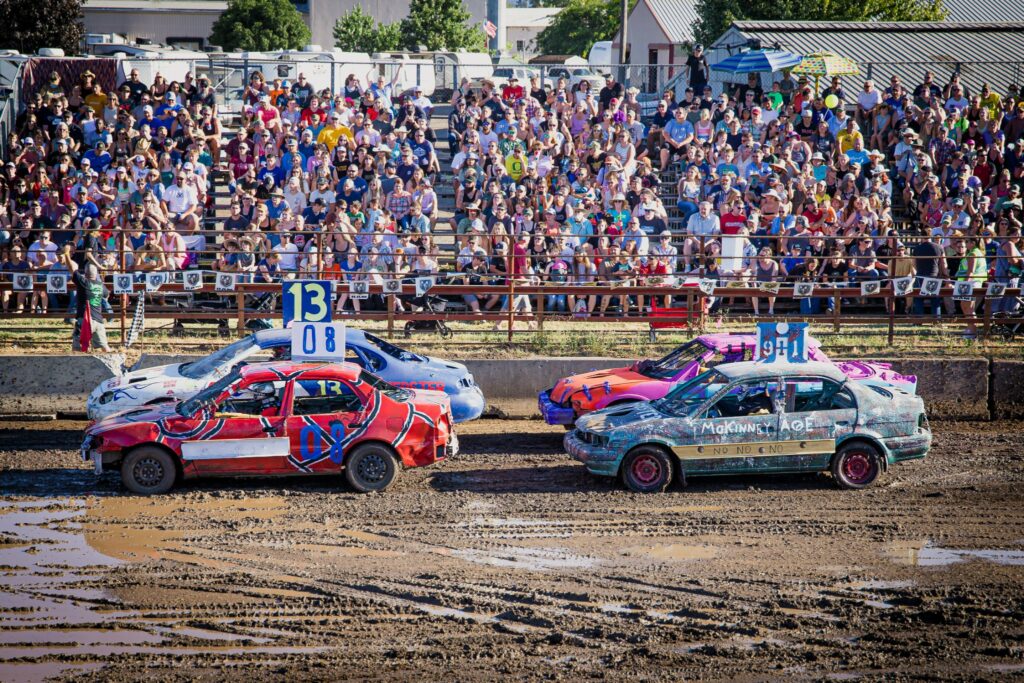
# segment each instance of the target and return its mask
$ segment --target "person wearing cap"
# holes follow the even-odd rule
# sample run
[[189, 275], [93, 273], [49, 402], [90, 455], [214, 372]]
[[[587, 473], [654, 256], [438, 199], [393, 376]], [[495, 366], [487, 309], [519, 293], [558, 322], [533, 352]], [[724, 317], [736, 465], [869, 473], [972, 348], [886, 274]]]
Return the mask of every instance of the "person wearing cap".
[[965, 209], [965, 204], [964, 199], [958, 197], [950, 200], [949, 204], [951, 208], [943, 214], [942, 219], [943, 223], [948, 222], [952, 230], [966, 231], [970, 222], [971, 218]]
[[693, 88], [695, 93], [702, 93], [704, 88], [708, 83], [710, 76], [709, 64], [706, 56], [704, 52], [704, 46], [700, 43], [695, 43], [691, 52], [687, 57], [685, 65], [687, 70], [688, 82], [689, 87]]
[[417, 128], [412, 135], [412, 140], [410, 144], [410, 149], [418, 167], [427, 175], [439, 173], [441, 169], [434, 146], [427, 138], [426, 131], [422, 128]]
[[637, 211], [636, 218], [641, 228], [646, 235], [653, 237], [661, 234], [668, 227], [665, 218], [659, 214], [658, 208], [651, 200], [640, 205]]
[[180, 170], [174, 174], [174, 182], [165, 189], [161, 203], [162, 208], [172, 223], [187, 232], [195, 232], [199, 226], [199, 216], [200, 206], [195, 191], [186, 181], [186, 175]]
[[263, 123], [264, 127], [275, 135], [282, 130], [282, 122], [281, 113], [279, 109], [275, 104], [270, 94], [261, 94], [253, 109], [253, 113], [257, 119]]
[[79, 185], [73, 194], [73, 204], [71, 208], [75, 218], [74, 225], [77, 230], [84, 230], [92, 220], [99, 216], [99, 210], [96, 204], [90, 199], [88, 191], [86, 187]]
[[658, 233], [658, 241], [650, 246], [650, 253], [655, 256], [667, 258], [670, 267], [670, 271], [675, 271], [677, 264], [678, 248], [672, 244], [672, 232], [667, 228]]
[[525, 96], [525, 91], [523, 86], [513, 71], [501, 89], [501, 99], [507, 105], [513, 105], [522, 100]]
[[316, 139], [317, 143], [326, 145], [330, 153], [333, 153], [336, 146], [340, 143], [345, 144], [351, 148], [354, 146], [354, 137], [350, 128], [342, 123], [342, 116], [340, 112], [336, 111], [332, 111], [328, 116], [328, 124], [321, 130]]
[[598, 93], [598, 100], [601, 112], [607, 110], [612, 106], [613, 99], [617, 103], [621, 103], [625, 95], [625, 89], [624, 85], [616, 80], [613, 74], [609, 71], [605, 78], [605, 84]]
[[98, 140], [92, 149], [86, 151], [82, 158], [82, 162], [88, 161], [90, 166], [98, 173], [105, 173], [112, 161], [112, 157], [107, 149], [107, 143], [103, 140]]
[[660, 155], [661, 169], [664, 173], [671, 159], [685, 157], [687, 146], [694, 140], [695, 132], [693, 126], [686, 118], [687, 111], [680, 107], [675, 110], [673, 119], [667, 123], [662, 131], [663, 146]]

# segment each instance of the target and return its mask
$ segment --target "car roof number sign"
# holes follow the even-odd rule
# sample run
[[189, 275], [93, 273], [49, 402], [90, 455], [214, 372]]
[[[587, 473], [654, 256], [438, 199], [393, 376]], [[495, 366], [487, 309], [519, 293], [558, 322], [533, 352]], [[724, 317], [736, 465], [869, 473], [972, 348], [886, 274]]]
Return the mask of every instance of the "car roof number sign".
[[779, 362], [808, 362], [807, 323], [791, 323], [759, 322], [757, 333], [756, 359], [766, 363]]
[[330, 323], [332, 319], [332, 283], [328, 280], [297, 280], [284, 282], [282, 286], [282, 298], [283, 323], [286, 327], [292, 322], [307, 322]]
[[291, 358], [296, 361], [311, 361], [315, 360], [341, 362], [345, 360], [345, 343], [346, 335], [344, 323], [323, 323], [295, 322], [291, 329]]

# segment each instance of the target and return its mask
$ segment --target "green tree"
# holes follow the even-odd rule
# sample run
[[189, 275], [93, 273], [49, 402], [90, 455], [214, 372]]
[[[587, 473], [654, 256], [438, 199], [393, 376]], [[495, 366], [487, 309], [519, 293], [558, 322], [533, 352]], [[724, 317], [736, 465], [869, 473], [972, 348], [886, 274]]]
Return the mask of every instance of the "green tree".
[[302, 16], [289, 0], [228, 0], [227, 8], [213, 25], [210, 41], [228, 51], [242, 50], [255, 51], [266, 51], [286, 49], [299, 49], [310, 42], [311, 33]]
[[44, 47], [60, 48], [68, 55], [78, 54], [84, 34], [82, 5], [85, 0], [0, 0], [0, 26], [6, 27], [5, 36], [2, 40], [4, 47], [15, 49], [22, 53], [31, 54]]
[[374, 53], [379, 52], [395, 51], [401, 48], [401, 28], [398, 22], [389, 24], [375, 23], [372, 17], [362, 11], [361, 7], [357, 6], [336, 21], [333, 32], [336, 47], [345, 51]]
[[486, 37], [481, 28], [468, 23], [471, 17], [462, 0], [411, 0], [409, 14], [401, 23], [402, 39], [406, 48], [415, 49], [421, 44], [429, 50], [455, 50], [461, 48], [473, 51], [482, 51], [486, 49]]
[[699, 18], [695, 26], [695, 41], [710, 45], [722, 35], [734, 21], [745, 20], [853, 21], [939, 21], [947, 16], [942, 0], [830, 0], [826, 3], [819, 0], [697, 0], [696, 8]]
[[[569, 0], [562, 11], [555, 15], [547, 27], [538, 34], [536, 41], [538, 50], [544, 54], [565, 54], [584, 55], [594, 42], [613, 39], [621, 29], [620, 0]], [[630, 0], [630, 8], [635, 4], [636, 0]]]

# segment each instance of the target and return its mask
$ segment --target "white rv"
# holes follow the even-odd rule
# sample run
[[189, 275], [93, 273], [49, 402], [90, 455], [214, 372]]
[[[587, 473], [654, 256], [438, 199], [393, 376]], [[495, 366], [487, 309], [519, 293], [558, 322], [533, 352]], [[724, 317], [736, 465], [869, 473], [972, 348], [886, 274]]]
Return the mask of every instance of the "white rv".
[[597, 72], [606, 75], [610, 72], [612, 66], [615, 62], [615, 54], [613, 56], [612, 41], [600, 41], [594, 43], [588, 52], [587, 61], [591, 68]]

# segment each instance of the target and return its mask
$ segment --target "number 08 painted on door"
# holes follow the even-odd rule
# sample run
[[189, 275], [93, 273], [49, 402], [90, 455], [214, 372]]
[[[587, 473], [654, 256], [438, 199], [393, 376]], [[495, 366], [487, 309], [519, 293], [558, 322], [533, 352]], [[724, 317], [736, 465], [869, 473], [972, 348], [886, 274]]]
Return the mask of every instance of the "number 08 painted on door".
[[291, 321], [300, 322], [328, 323], [332, 321], [332, 307], [331, 302], [332, 286], [330, 281], [301, 280], [282, 283], [283, 311], [283, 322], [286, 327]]

